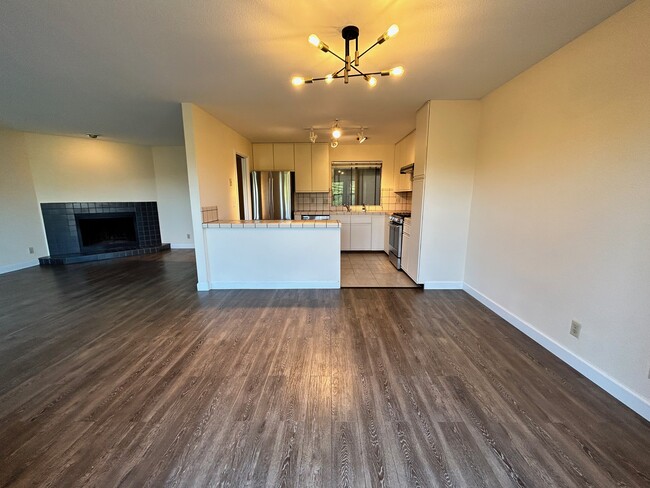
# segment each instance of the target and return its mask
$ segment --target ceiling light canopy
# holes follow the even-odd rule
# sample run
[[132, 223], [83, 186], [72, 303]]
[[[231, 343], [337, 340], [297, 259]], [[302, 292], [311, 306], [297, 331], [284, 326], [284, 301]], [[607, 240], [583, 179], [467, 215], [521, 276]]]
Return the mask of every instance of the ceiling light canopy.
[[[358, 27], [350, 25], [342, 28], [342, 36], [345, 41], [345, 56], [344, 58], [330, 50], [329, 46], [323, 42], [317, 35], [311, 34], [308, 38], [308, 42], [322, 51], [331, 54], [344, 63], [343, 67], [337, 71], [323, 77], [307, 78], [299, 76], [293, 77], [291, 81], [294, 86], [299, 86], [317, 81], [324, 81], [328, 84], [332, 83], [335, 79], [343, 78], [344, 83], [348, 84], [350, 78], [357, 77], [362, 77], [371, 88], [377, 85], [377, 79], [375, 75], [386, 76], [402, 76], [404, 73], [404, 68], [400, 66], [391, 69], [366, 73], [359, 69], [360, 59], [374, 47], [383, 43], [399, 33], [399, 28], [395, 23], [389, 27], [387, 31], [378, 38], [376, 42], [360, 54], [358, 45], [359, 31]], [[350, 43], [354, 40], [354, 57], [352, 58], [350, 52]]]

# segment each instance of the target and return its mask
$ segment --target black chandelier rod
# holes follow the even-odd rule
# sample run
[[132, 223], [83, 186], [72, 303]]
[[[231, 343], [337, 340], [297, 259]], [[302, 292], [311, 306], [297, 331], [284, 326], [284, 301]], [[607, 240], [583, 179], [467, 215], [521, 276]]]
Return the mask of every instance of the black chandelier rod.
[[[347, 76], [349, 77], [363, 77], [377, 75], [381, 75], [383, 76], [381, 71], [377, 71], [377, 72], [366, 73], [366, 74], [359, 72], [359, 74], [353, 74]], [[326, 77], [318, 77], [310, 79], [312, 82], [317, 81], [323, 81], [327, 79]], [[342, 76], [338, 76], [338, 74], [334, 74], [336, 75], [333, 75], [333, 79], [340, 79], [344, 78]]]

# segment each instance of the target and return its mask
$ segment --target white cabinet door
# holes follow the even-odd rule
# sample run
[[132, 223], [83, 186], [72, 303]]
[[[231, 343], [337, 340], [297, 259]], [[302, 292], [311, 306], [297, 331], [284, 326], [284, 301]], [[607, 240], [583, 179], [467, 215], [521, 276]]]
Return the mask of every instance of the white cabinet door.
[[273, 167], [275, 171], [295, 171], [294, 154], [294, 145], [290, 143], [275, 143], [273, 146]]
[[372, 243], [372, 223], [356, 223], [352, 222], [350, 229], [350, 250], [370, 250]]
[[411, 271], [411, 264], [410, 260], [411, 256], [411, 239], [410, 235], [404, 232], [402, 238], [402, 249], [401, 266], [404, 271], [412, 278], [413, 278]]
[[372, 215], [372, 227], [371, 250], [376, 251], [380, 251], [385, 249], [384, 242], [385, 230], [384, 226], [385, 222], [385, 216], [382, 214], [378, 215]]
[[390, 223], [390, 218], [388, 215], [384, 216], [384, 251], [388, 256], [389, 252], [389, 245]]
[[351, 250], [351, 223], [341, 222], [341, 233], [340, 231], [341, 238], [341, 251], [347, 251]]
[[329, 145], [324, 143], [311, 144], [312, 148], [312, 192], [330, 192], [330, 172], [329, 149]]
[[312, 152], [311, 143], [296, 143], [294, 147], [295, 175], [296, 192], [312, 192]]
[[253, 162], [254, 170], [259, 171], [273, 171], [273, 144], [263, 143], [265, 144], [253, 144], [252, 148], [253, 150]]

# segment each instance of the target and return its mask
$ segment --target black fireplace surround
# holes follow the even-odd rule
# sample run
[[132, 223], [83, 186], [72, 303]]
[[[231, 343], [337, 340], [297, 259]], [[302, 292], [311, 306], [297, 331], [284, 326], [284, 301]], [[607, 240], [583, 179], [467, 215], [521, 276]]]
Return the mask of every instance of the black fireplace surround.
[[157, 206], [157, 202], [71, 202], [69, 203], [42, 203], [41, 207], [50, 255], [39, 259], [42, 264], [65, 264], [92, 261], [152, 253], [170, 248], [168, 244], [163, 244], [161, 240]]

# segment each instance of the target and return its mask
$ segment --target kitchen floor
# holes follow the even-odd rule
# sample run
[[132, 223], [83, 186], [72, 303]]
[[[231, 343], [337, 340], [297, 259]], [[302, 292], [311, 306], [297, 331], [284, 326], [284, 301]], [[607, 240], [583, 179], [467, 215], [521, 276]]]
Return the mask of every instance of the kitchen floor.
[[412, 281], [406, 273], [395, 268], [390, 262], [387, 255], [383, 252], [341, 252], [341, 287], [346, 288], [359, 287], [382, 288], [415, 288], [419, 286]]

